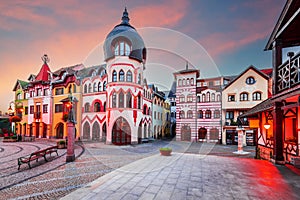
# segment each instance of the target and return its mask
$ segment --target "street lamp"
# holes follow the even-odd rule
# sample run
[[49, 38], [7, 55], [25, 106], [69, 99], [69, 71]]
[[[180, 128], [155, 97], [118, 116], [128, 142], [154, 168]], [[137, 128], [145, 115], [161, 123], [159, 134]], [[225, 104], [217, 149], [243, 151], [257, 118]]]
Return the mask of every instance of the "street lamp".
[[8, 114], [10, 117], [10, 131], [13, 132], [15, 131], [13, 131], [14, 129], [13, 125], [14, 125], [12, 121], [11, 120], [11, 119], [14, 114], [14, 109], [12, 108], [12, 104], [14, 107], [14, 101], [12, 101], [9, 103]]
[[264, 127], [267, 131], [269, 129], [271, 125], [267, 122], [264, 124]]

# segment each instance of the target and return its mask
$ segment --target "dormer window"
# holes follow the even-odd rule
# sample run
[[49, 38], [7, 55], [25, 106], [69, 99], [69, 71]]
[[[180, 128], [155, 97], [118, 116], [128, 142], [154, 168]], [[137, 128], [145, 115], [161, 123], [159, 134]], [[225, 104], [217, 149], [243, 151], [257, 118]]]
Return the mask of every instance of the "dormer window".
[[114, 46], [114, 52], [115, 56], [129, 56], [131, 50], [131, 46], [125, 41], [118, 41], [120, 42], [116, 42]]

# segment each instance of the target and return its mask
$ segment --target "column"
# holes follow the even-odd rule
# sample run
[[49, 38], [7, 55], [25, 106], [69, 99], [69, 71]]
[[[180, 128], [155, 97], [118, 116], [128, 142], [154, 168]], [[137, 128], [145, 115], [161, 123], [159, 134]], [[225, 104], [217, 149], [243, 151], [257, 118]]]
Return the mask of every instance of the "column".
[[282, 128], [283, 118], [283, 112], [281, 109], [282, 103], [280, 102], [275, 102], [273, 113], [273, 123], [274, 141], [274, 155], [275, 163], [280, 164], [284, 164], [283, 149], [283, 132]]
[[67, 122], [67, 139], [68, 137], [67, 151], [66, 162], [73, 162], [75, 160], [74, 145], [75, 137], [74, 139], [75, 131], [75, 126], [73, 122]]

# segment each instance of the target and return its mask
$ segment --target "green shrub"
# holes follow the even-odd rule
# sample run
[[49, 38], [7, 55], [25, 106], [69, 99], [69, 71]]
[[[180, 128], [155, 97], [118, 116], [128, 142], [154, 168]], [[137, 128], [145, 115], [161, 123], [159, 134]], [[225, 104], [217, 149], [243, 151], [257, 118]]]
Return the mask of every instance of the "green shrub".
[[162, 151], [172, 151], [172, 148], [168, 147], [163, 147], [158, 150]]

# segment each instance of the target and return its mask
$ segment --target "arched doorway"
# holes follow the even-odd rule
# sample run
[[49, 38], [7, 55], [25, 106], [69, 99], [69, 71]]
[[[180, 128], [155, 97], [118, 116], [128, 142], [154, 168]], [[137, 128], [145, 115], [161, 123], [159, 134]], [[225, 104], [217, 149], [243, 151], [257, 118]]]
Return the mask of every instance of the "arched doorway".
[[183, 125], [181, 129], [181, 140], [184, 141], [191, 141], [191, 130], [189, 125]]
[[142, 140], [142, 121], [141, 121], [138, 128], [138, 143], [141, 144]]
[[105, 122], [102, 127], [102, 141], [105, 142], [106, 142], [106, 137], [107, 135], [106, 130], [107, 130], [106, 126], [106, 122]]
[[147, 124], [145, 122], [144, 127], [144, 131], [143, 132], [144, 138], [147, 138]]
[[85, 140], [89, 140], [90, 138], [90, 126], [88, 122], [85, 122], [84, 126], [83, 127], [83, 139]]
[[100, 127], [98, 122], [97, 121], [93, 124], [92, 131], [92, 140], [97, 140], [97, 142], [100, 138]]
[[127, 121], [122, 117], [119, 117], [114, 124], [112, 131], [112, 143], [118, 145], [124, 145], [131, 144], [131, 130], [129, 125]]
[[59, 139], [63, 139], [64, 131], [64, 127], [63, 123], [59, 123], [56, 128], [56, 138]]
[[207, 131], [207, 129], [202, 127], [203, 128], [199, 128], [198, 131], [198, 139], [202, 140], [206, 139]]

